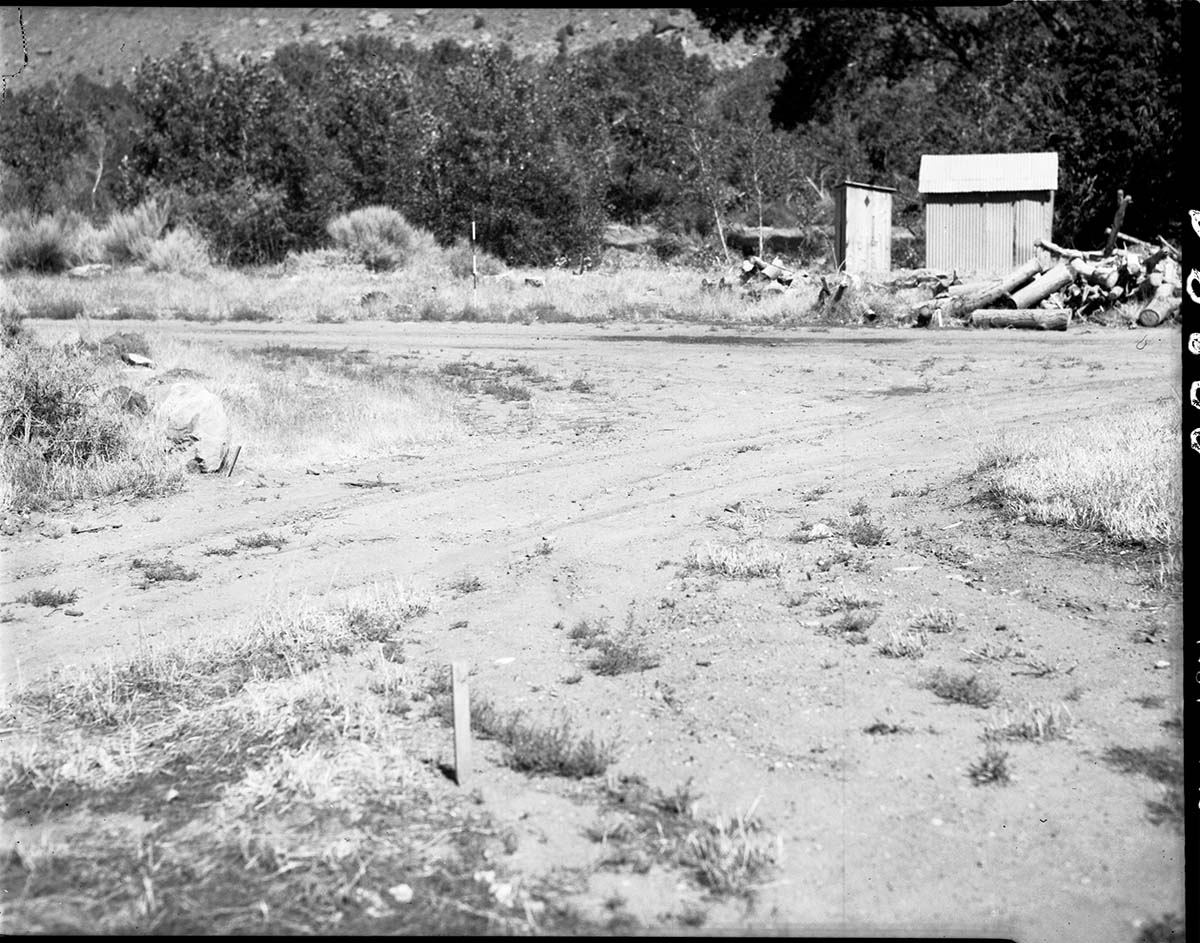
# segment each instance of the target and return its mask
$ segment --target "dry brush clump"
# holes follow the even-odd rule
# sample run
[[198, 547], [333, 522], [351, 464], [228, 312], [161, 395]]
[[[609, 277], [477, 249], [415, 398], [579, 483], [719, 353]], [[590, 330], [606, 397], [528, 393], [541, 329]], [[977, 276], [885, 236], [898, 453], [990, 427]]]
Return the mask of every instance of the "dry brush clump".
[[1006, 708], [1000, 711], [995, 720], [984, 727], [984, 738], [991, 740], [1024, 740], [1040, 742], [1067, 737], [1075, 720], [1065, 704], [1043, 704], [1027, 703], [1017, 710]]
[[41, 509], [56, 501], [92, 498], [120, 493], [144, 496], [170, 493], [182, 486], [183, 470], [167, 454], [152, 423], [122, 410], [114, 400], [104, 395], [104, 388], [121, 380], [118, 366], [86, 346], [44, 346], [27, 337], [0, 350], [0, 463], [4, 490], [0, 505]]

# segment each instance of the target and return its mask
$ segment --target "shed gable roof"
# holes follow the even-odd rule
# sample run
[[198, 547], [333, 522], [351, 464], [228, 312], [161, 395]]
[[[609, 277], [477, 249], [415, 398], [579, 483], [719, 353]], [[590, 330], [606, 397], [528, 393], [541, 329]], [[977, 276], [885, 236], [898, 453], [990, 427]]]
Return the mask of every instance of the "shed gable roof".
[[920, 193], [947, 193], [1057, 190], [1058, 152], [1025, 153], [950, 155], [922, 155], [918, 187]]

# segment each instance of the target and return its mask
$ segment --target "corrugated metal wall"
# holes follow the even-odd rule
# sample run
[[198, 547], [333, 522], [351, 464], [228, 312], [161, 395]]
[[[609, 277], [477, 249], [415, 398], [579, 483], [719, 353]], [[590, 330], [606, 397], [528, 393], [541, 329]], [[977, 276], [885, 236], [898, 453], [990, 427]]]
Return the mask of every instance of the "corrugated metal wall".
[[926, 264], [928, 268], [969, 274], [1002, 274], [1020, 266], [1035, 254], [1033, 243], [1038, 238], [1050, 239], [1053, 205], [1053, 192], [1018, 191], [1006, 193], [926, 194]]

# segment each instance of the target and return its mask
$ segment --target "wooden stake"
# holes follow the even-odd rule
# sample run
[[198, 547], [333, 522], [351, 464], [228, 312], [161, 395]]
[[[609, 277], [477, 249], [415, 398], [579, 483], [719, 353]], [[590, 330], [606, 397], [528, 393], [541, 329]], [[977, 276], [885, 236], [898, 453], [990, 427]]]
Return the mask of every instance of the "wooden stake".
[[235, 449], [233, 456], [226, 474], [227, 478], [231, 476], [240, 454], [241, 447], [239, 444]]
[[460, 787], [465, 785], [471, 773], [471, 752], [470, 713], [468, 679], [468, 669], [465, 662], [452, 662], [451, 669], [454, 733], [455, 770], [456, 782]]

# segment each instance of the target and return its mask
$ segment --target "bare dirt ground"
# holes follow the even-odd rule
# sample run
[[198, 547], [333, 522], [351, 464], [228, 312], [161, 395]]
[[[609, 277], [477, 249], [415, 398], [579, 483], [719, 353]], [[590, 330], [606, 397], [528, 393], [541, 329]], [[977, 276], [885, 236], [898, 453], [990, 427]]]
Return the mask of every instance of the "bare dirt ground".
[[[750, 907], [728, 902], [710, 911], [706, 929], [994, 933], [1030, 941], [1132, 941], [1137, 922], [1182, 909], [1182, 834], [1147, 817], [1162, 787], [1103, 762], [1106, 749], [1174, 744], [1179, 706], [1180, 606], [1147, 586], [1152, 560], [1099, 550], [1096, 538], [1008, 520], [972, 489], [977, 446], [1003, 427], [1053, 426], [1179, 389], [1176, 334], [1074, 329], [1070, 334], [880, 330], [713, 330], [699, 326], [423, 324], [210, 327], [165, 323], [154, 330], [230, 343], [345, 346], [439, 363], [519, 360], [548, 376], [527, 404], [477, 399], [467, 441], [361, 466], [261, 475], [248, 441], [233, 477], [195, 478], [180, 497], [77, 509], [62, 517], [82, 530], [53, 538], [31, 526], [0, 544], [8, 600], [37, 587], [78, 588], [77, 616], [19, 605], [0, 628], [6, 685], [39, 678], [56, 665], [129, 658], [139, 646], [240, 631], [257, 610], [302, 594], [318, 598], [374, 582], [431, 587], [439, 603], [410, 626], [410, 664], [432, 673], [459, 659], [476, 669], [472, 685], [500, 706], [554, 719], [565, 711], [585, 729], [620, 738], [618, 767], [669, 791], [688, 780], [713, 812], [755, 811], [783, 839], [784, 861]], [[479, 743], [475, 781], [490, 812], [516, 826], [522, 839], [513, 864], [533, 874], [584, 868], [601, 852], [581, 831], [596, 812], [578, 801], [578, 784], [515, 774]], [[979, 667], [1008, 704], [1066, 702], [1075, 721], [1068, 740], [1009, 743], [1012, 784], [974, 786], [967, 771], [985, 750], [980, 735], [991, 711], [942, 701], [920, 683], [934, 667], [967, 670], [966, 651], [1011, 652]], [[670, 927], [695, 892], [654, 869], [593, 874], [579, 895], [599, 907], [614, 894], [644, 927]], [[661, 664], [642, 673], [595, 676], [563, 627], [598, 616], [622, 626], [631, 612]], [[765, 548], [788, 555], [780, 577], [735, 580], [688, 571], [686, 555], [709, 544]], [[885, 658], [875, 646], [927, 606], [957, 612], [959, 629], [932, 636], [924, 659]], [[820, 601], [841, 591], [880, 603], [868, 645], [823, 632]], [[842, 521], [860, 499], [888, 533], [878, 546], [854, 546], [841, 535], [800, 544], [785, 539], [801, 522]], [[198, 580], [137, 589], [131, 558], [168, 555], [201, 573]], [[288, 535], [288, 545], [221, 557], [202, 552], [261, 529]], [[414, 716], [439, 761], [452, 757], [448, 733]], [[469, 594], [448, 588], [467, 573], [483, 585]], [[585, 375], [593, 392], [567, 389]]]

